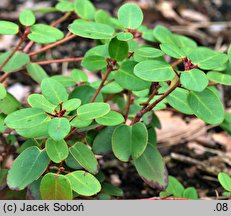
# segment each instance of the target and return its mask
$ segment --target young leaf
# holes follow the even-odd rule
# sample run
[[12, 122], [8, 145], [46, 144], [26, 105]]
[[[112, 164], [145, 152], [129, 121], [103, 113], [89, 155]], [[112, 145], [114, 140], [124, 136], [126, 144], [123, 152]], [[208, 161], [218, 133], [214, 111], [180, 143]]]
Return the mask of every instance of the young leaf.
[[30, 128], [38, 125], [42, 122], [50, 118], [40, 109], [36, 108], [26, 108], [14, 112], [9, 115], [5, 118], [5, 124], [10, 128], [19, 129]]
[[[7, 72], [11, 72], [19, 69], [23, 66], [27, 64], [30, 60], [28, 55], [24, 53], [15, 53], [12, 57], [2, 69], [2, 71]], [[0, 65], [9, 57], [12, 51], [8, 51], [0, 55]]]
[[91, 71], [95, 71], [100, 70], [104, 68], [106, 68], [107, 64], [105, 57], [101, 56], [93, 55], [89, 55], [91, 56], [85, 56], [81, 63], [81, 66]]
[[48, 129], [48, 133], [51, 138], [56, 141], [59, 141], [63, 139], [67, 136], [70, 131], [71, 128], [68, 119], [64, 118], [54, 118], [49, 122]]
[[33, 12], [30, 10], [26, 9], [22, 11], [19, 16], [19, 20], [22, 25], [27, 26], [31, 26], [35, 23], [36, 19]]
[[108, 49], [109, 49], [109, 54], [111, 58], [118, 61], [122, 61], [124, 59], [128, 56], [128, 46], [127, 42], [118, 40], [116, 37], [114, 38], [110, 41]]
[[43, 94], [45, 98], [53, 104], [56, 105], [60, 104], [60, 103], [65, 101], [68, 99], [68, 95], [66, 90], [64, 86], [57, 81], [51, 78], [46, 78], [42, 80], [41, 87], [42, 94]]
[[218, 176], [218, 179], [223, 188], [228, 191], [231, 192], [231, 179], [229, 175], [223, 172], [220, 172]]
[[12, 22], [6, 21], [0, 21], [0, 34], [7, 35], [12, 35], [17, 34], [19, 30], [19, 26], [16, 24]]
[[7, 96], [7, 92], [4, 86], [0, 83], [0, 100], [1, 100]]
[[50, 103], [43, 95], [39, 94], [33, 94], [29, 96], [27, 100], [28, 100], [28, 102], [33, 108], [37, 108], [41, 109], [46, 112], [51, 113], [51, 114], [55, 112], [54, 111], [56, 107], [55, 105]]
[[84, 120], [88, 120], [97, 118], [101, 117], [105, 115], [110, 112], [110, 108], [109, 104], [100, 102], [93, 102], [95, 103], [91, 103], [85, 104], [81, 106], [77, 109], [77, 113], [79, 117], [80, 118]]
[[41, 83], [43, 79], [48, 77], [48, 76], [44, 69], [39, 65], [35, 63], [29, 63], [26, 68], [27, 70], [27, 71], [31, 77], [31, 78], [35, 80], [36, 82]]
[[141, 79], [134, 74], [133, 71], [136, 64], [136, 62], [132, 61], [125, 61], [121, 66], [119, 70], [116, 72], [115, 77], [116, 82], [121, 86], [126, 89], [131, 90], [141, 90], [149, 88], [150, 84], [150, 83]]
[[180, 58], [184, 58], [186, 55], [182, 49], [178, 48], [175, 44], [165, 43], [163, 44], [161, 44], [160, 47], [163, 52], [169, 56], [170, 56], [177, 59]]
[[47, 173], [42, 179], [40, 184], [40, 188], [41, 196], [43, 200], [72, 200], [72, 191], [71, 184], [67, 177], [64, 176], [59, 174], [58, 175], [53, 173]]
[[115, 128], [116, 127], [106, 127], [99, 132], [94, 139], [92, 146], [92, 149], [95, 154], [106, 154], [112, 151], [112, 135]]
[[136, 159], [142, 155], [147, 145], [148, 140], [148, 136], [147, 129], [143, 123], [139, 122], [132, 126], [122, 125], [117, 127], [114, 131], [112, 137], [112, 146], [113, 152], [118, 159], [122, 161], [127, 162], [130, 158], [131, 157], [134, 159]]
[[210, 124], [219, 124], [223, 122], [225, 113], [224, 112], [224, 108], [219, 97], [211, 90], [211, 89], [207, 88], [201, 92], [190, 92], [188, 96], [188, 103], [194, 113], [197, 117]]
[[58, 163], [59, 163], [64, 160], [68, 157], [68, 148], [67, 144], [64, 140], [56, 141], [50, 138], [46, 140], [46, 144], [45, 145], [46, 151], [49, 157], [53, 162]]
[[94, 19], [96, 9], [95, 8], [93, 4], [88, 0], [75, 0], [74, 5], [75, 12], [76, 12], [79, 17], [83, 19], [90, 20]]
[[140, 78], [147, 81], [154, 82], [158, 82], [162, 81], [171, 80], [175, 75], [175, 74], [171, 66], [171, 65], [166, 62], [157, 60], [145, 60], [147, 61], [143, 61], [137, 64], [134, 69], [134, 74]]
[[168, 95], [166, 99], [169, 104], [174, 108], [179, 111], [186, 114], [193, 114], [193, 112], [188, 103], [187, 99], [189, 92], [187, 90], [180, 88], [176, 88], [173, 92]]
[[198, 199], [198, 195], [196, 189], [193, 187], [190, 187], [186, 188], [183, 192], [183, 197], [186, 198], [196, 200]]
[[147, 145], [147, 147], [142, 155], [137, 159], [133, 161], [136, 169], [143, 180], [151, 187], [155, 189], [163, 190], [167, 187], [168, 181], [168, 176], [167, 171], [160, 153], [159, 153], [158, 149], [154, 147], [151, 145]]
[[98, 118], [96, 118], [96, 122], [99, 124], [107, 126], [114, 126], [122, 123], [123, 121], [124, 123], [124, 117], [119, 113], [114, 111], [110, 111], [110, 112], [102, 117]]
[[98, 171], [98, 163], [92, 151], [84, 144], [80, 142], [78, 142], [70, 148], [70, 152], [77, 162], [85, 169], [91, 173], [96, 174]]
[[156, 58], [164, 55], [164, 54], [161, 50], [151, 47], [141, 47], [136, 50], [135, 51], [134, 56], [134, 60], [138, 62], [139, 62], [150, 59]]
[[38, 43], [45, 44], [52, 43], [57, 41], [63, 38], [64, 36], [63, 32], [56, 28], [48, 25], [42, 24], [35, 24], [30, 28], [31, 32], [32, 33], [28, 34], [28, 38], [33, 41]]
[[118, 40], [123, 41], [128, 41], [132, 39], [133, 39], [133, 34], [132, 34], [129, 32], [122, 32], [118, 33], [116, 37], [117, 37]]
[[42, 151], [38, 149], [39, 148], [34, 146], [28, 148], [24, 151], [17, 157], [8, 173], [7, 179], [7, 183], [9, 187], [13, 190], [21, 190], [40, 177], [46, 169], [50, 161], [45, 151]]
[[68, 100], [63, 103], [62, 105], [62, 109], [67, 111], [68, 112], [75, 110], [81, 105], [81, 100], [76, 98], [74, 98], [69, 100]]
[[15, 111], [20, 108], [21, 108], [21, 104], [14, 96], [9, 93], [7, 93], [6, 97], [5, 97], [2, 99], [0, 99], [0, 112], [4, 113], [5, 114], [9, 114]]
[[193, 49], [189, 54], [187, 57], [191, 60], [193, 64], [198, 65], [198, 67], [202, 69], [209, 70], [218, 68], [222, 66], [227, 62], [228, 58], [226, 54], [216, 51], [214, 51], [208, 48], [204, 47], [198, 47], [200, 48]]
[[207, 73], [207, 77], [210, 81], [217, 82], [224, 85], [231, 85], [231, 75], [225, 74], [219, 72], [213, 71]]
[[71, 182], [72, 190], [73, 190], [79, 194], [85, 196], [91, 196], [98, 193], [101, 189], [101, 186], [98, 180], [91, 174], [84, 171], [76, 171], [71, 173], [66, 175], [66, 176], [69, 180]]
[[208, 80], [204, 72], [198, 69], [193, 69], [191, 70], [182, 72], [181, 76], [180, 77], [180, 81], [183, 87], [184, 87], [190, 90], [195, 91], [201, 92], [202, 91], [208, 86]]
[[87, 74], [82, 71], [78, 69], [73, 69], [71, 72], [71, 76], [74, 81], [79, 82], [86, 82], [88, 81], [88, 77]]
[[120, 25], [124, 27], [125, 28], [132, 29], [136, 29], [142, 24], [143, 20], [143, 13], [141, 9], [136, 4], [132, 4], [128, 3], [120, 7], [118, 11], [118, 18]]
[[69, 27], [69, 31], [81, 37], [89, 38], [94, 39], [110, 39], [113, 37], [114, 33], [114, 29], [111, 27], [107, 25], [99, 23], [92, 22], [88, 22], [83, 20], [75, 20]]

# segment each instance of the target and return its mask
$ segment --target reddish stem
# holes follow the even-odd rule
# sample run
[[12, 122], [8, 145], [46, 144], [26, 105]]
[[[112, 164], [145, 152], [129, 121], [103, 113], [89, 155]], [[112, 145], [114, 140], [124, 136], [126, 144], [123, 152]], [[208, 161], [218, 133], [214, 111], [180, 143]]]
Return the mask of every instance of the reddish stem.
[[69, 58], [61, 59], [51, 60], [36, 62], [32, 62], [40, 65], [45, 65], [53, 63], [57, 63], [70, 62], [80, 61], [84, 58], [82, 57], [78, 57], [76, 58]]

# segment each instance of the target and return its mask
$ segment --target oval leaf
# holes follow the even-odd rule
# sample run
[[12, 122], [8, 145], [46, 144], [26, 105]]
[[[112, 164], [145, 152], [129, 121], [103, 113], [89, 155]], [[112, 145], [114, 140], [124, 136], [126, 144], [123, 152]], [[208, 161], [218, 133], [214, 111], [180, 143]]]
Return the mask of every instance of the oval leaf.
[[17, 34], [19, 30], [19, 26], [16, 24], [12, 22], [6, 21], [0, 21], [0, 34], [8, 35], [12, 35]]
[[51, 138], [56, 141], [59, 141], [63, 139], [67, 136], [70, 131], [71, 127], [69, 122], [68, 119], [64, 118], [54, 118], [49, 122], [48, 129], [48, 133]]
[[143, 19], [143, 13], [141, 9], [136, 4], [132, 4], [128, 3], [120, 7], [118, 11], [118, 18], [119, 22], [124, 28], [135, 29], [139, 27], [142, 23]]
[[31, 78], [35, 80], [36, 82], [41, 83], [41, 82], [43, 79], [48, 77], [47, 73], [45, 71], [41, 66], [35, 63], [29, 63], [26, 68], [27, 70], [27, 71], [31, 77]]
[[47, 173], [42, 179], [40, 184], [40, 188], [41, 196], [43, 200], [72, 200], [72, 190], [70, 181], [64, 176], [59, 174]]
[[50, 161], [48, 156], [46, 152], [44, 151], [39, 150], [38, 147], [33, 146], [28, 148], [24, 151], [17, 157], [8, 173], [7, 179], [7, 183], [9, 187], [13, 190], [21, 190], [23, 189], [31, 183], [36, 180], [43, 174], [47, 167]]
[[52, 140], [54, 139], [48, 138], [45, 145], [46, 151], [49, 157], [53, 162], [58, 163], [59, 163], [64, 160], [68, 157], [68, 148], [67, 144], [64, 140], [56, 141]]
[[110, 112], [110, 108], [109, 104], [100, 102], [93, 102], [95, 103], [91, 103], [85, 104], [79, 107], [77, 110], [78, 117], [84, 120], [88, 120], [97, 118], [101, 117], [105, 115]]
[[219, 172], [218, 179], [220, 183], [224, 189], [231, 192], [231, 179], [229, 175], [223, 172], [221, 172], [220, 174]]
[[132, 126], [122, 125], [117, 127], [114, 131], [112, 137], [112, 146], [113, 152], [115, 155], [119, 160], [127, 162], [130, 158], [131, 157], [134, 159], [136, 159], [142, 155], [147, 145], [148, 139], [148, 134], [147, 129], [143, 123], [139, 122]]
[[134, 160], [134, 164], [136, 169], [143, 180], [151, 187], [155, 189], [163, 190], [167, 187], [168, 181], [168, 176], [167, 171], [160, 153], [159, 152], [156, 148], [150, 145], [148, 145], [145, 151], [138, 159]]
[[217, 94], [216, 94], [211, 90], [207, 87], [204, 91], [200, 92], [190, 92], [188, 96], [188, 103], [191, 108], [196, 116], [206, 122], [210, 124], [219, 124], [223, 122], [225, 113], [224, 112], [224, 108], [220, 99]]
[[61, 103], [62, 102], [66, 101], [68, 99], [68, 95], [66, 90], [64, 86], [57, 81], [51, 78], [46, 78], [45, 80], [44, 78], [41, 84], [41, 89], [42, 93], [46, 99], [52, 103], [52, 104], [57, 105]]
[[77, 193], [84, 196], [91, 196], [98, 193], [101, 189], [101, 186], [98, 180], [91, 174], [84, 171], [75, 171], [65, 176], [70, 180], [72, 188], [72, 190], [73, 190]]
[[221, 73], [214, 71], [210, 71], [212, 72], [208, 72], [207, 75], [208, 79], [214, 82], [217, 82], [224, 85], [231, 85], [231, 75]]
[[7, 92], [4, 86], [2, 86], [4, 85], [0, 83], [0, 100], [6, 97], [7, 96]]
[[143, 61], [137, 64], [134, 69], [134, 74], [140, 78], [147, 81], [153, 82], [157, 82], [171, 80], [175, 75], [175, 74], [171, 66], [171, 65], [166, 62], [157, 60], [145, 60], [147, 61]]
[[83, 19], [90, 20], [94, 19], [96, 9], [95, 8], [93, 4], [88, 0], [75, 0], [74, 7], [74, 9], [78, 16]]
[[94, 174], [96, 174], [98, 171], [98, 163], [94, 155], [90, 149], [84, 144], [80, 142], [77, 142], [75, 145], [70, 148], [70, 152], [77, 162], [84, 168], [88, 171]]
[[106, 68], [107, 64], [105, 57], [101, 56], [93, 55], [88, 55], [90, 56], [85, 56], [82, 62], [81, 61], [81, 66], [86, 68], [87, 69], [91, 71], [95, 71], [100, 70], [104, 68]]
[[36, 19], [33, 12], [30, 10], [26, 9], [22, 11], [19, 16], [19, 20], [22, 25], [27, 26], [31, 26], [35, 23]]
[[136, 50], [135, 49], [134, 57], [135, 61], [139, 62], [142, 61], [155, 58], [162, 56], [163, 56], [164, 53], [160, 50], [152, 47], [141, 47]]
[[110, 41], [108, 49], [109, 49], [109, 54], [111, 58], [117, 60], [117, 61], [121, 61], [127, 57], [128, 55], [128, 46], [127, 42], [119, 40], [116, 37], [114, 38]]
[[96, 119], [96, 122], [99, 124], [107, 126], [114, 126], [120, 124], [125, 121], [123, 116], [119, 113], [114, 111], [110, 111], [110, 112], [102, 117]]
[[185, 71], [181, 74], [180, 79], [180, 81], [183, 86], [184, 87], [190, 90], [195, 91], [201, 92], [202, 91], [206, 88], [208, 84], [208, 80], [204, 72], [198, 69], [193, 69], [189, 71]]

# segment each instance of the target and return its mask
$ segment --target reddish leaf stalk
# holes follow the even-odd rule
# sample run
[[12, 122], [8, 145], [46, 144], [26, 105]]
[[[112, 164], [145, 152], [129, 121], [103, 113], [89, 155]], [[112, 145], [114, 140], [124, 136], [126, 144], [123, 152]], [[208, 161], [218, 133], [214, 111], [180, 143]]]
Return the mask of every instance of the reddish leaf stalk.
[[36, 62], [32, 62], [40, 65], [45, 65], [53, 63], [57, 63], [70, 62], [80, 61], [84, 58], [82, 57], [78, 57], [76, 58], [69, 58], [61, 59], [51, 60]]

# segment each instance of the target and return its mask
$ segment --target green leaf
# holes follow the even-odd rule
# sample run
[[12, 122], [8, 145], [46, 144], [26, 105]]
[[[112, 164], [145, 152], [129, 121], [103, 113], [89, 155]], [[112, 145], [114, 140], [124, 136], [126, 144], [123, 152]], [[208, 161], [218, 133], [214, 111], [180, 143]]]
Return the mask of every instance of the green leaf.
[[59, 163], [64, 160], [68, 157], [68, 148], [67, 144], [64, 140], [56, 141], [50, 138], [46, 140], [46, 144], [45, 145], [46, 151], [49, 157], [53, 162], [58, 163]]
[[96, 118], [96, 122], [99, 124], [107, 126], [113, 126], [123, 123], [125, 121], [123, 116], [119, 113], [114, 111], [110, 111], [110, 112], [102, 117], [98, 118]]
[[163, 43], [170, 44], [175, 44], [176, 42], [175, 37], [174, 39], [174, 34], [165, 27], [160, 25], [158, 25], [154, 28], [153, 33], [154, 36], [159, 42]]
[[48, 118], [39, 123], [39, 124], [29, 128], [16, 129], [16, 132], [20, 135], [27, 138], [43, 138], [48, 136], [48, 126], [50, 119], [48, 116]]
[[84, 128], [88, 126], [92, 123], [92, 120], [84, 120], [78, 117], [75, 117], [74, 120], [73, 120], [70, 122], [71, 126], [78, 128]]
[[210, 49], [205, 47], [201, 47], [194, 49], [191, 51], [187, 57], [191, 60], [193, 64], [198, 65], [198, 67], [202, 69], [209, 70], [218, 68], [222, 66], [227, 62], [228, 58], [226, 54], [216, 51]]
[[193, 114], [193, 112], [188, 103], [187, 99], [189, 92], [187, 90], [180, 88], [176, 88], [173, 92], [168, 95], [166, 99], [169, 104], [174, 108], [179, 111], [186, 114]]
[[14, 112], [8, 115], [5, 119], [5, 123], [9, 128], [20, 129], [28, 128], [33, 127], [38, 125], [42, 122], [50, 118], [40, 109], [36, 108], [26, 108]]
[[190, 92], [188, 96], [188, 103], [191, 108], [196, 116], [201, 119], [207, 123], [212, 124], [219, 124], [223, 122], [225, 113], [224, 112], [224, 108], [220, 99], [211, 89], [207, 88], [204, 91], [200, 92]]
[[5, 115], [2, 113], [0, 113], [0, 133], [4, 133], [7, 127], [6, 127], [4, 123]]
[[[93, 96], [94, 96], [96, 89], [88, 85], [83, 85], [81, 86], [80, 86], [76, 88], [70, 93], [69, 98], [79, 98], [81, 100], [82, 104], [90, 103]], [[99, 102], [103, 101], [103, 97], [101, 93], [100, 92], [96, 98], [95, 102]]]
[[87, 74], [82, 71], [78, 69], [73, 69], [71, 72], [71, 76], [74, 81], [79, 82], [86, 82], [88, 81], [88, 77]]
[[98, 171], [98, 163], [93, 153], [89, 148], [89, 147], [84, 144], [80, 142], [78, 142], [70, 148], [70, 152], [77, 162], [85, 169], [91, 173], [96, 174]]
[[193, 40], [192, 39], [187, 37], [183, 35], [173, 34], [173, 36], [176, 41], [176, 45], [180, 48], [190, 48], [191, 50], [197, 47], [197, 43]]
[[26, 149], [33, 146], [38, 146], [38, 148], [40, 143], [36, 140], [36, 141], [33, 139], [27, 139], [19, 148], [18, 147], [16, 151], [19, 155], [21, 153]]
[[65, 138], [69, 133], [71, 128], [68, 119], [64, 118], [54, 118], [49, 122], [48, 129], [48, 133], [51, 138], [56, 141], [59, 141]]
[[29, 63], [26, 68], [27, 70], [27, 71], [31, 77], [31, 78], [35, 80], [36, 82], [41, 83], [43, 79], [48, 77], [48, 76], [44, 69], [39, 65], [35, 63]]
[[138, 62], [139, 62], [150, 59], [156, 58], [162, 56], [163, 56], [164, 53], [160, 50], [152, 47], [141, 47], [136, 50], [135, 51], [134, 56], [134, 60]]
[[40, 184], [40, 188], [41, 196], [43, 200], [72, 200], [72, 191], [71, 184], [67, 177], [59, 174], [49, 173], [47, 173], [42, 179]]
[[112, 150], [112, 135], [114, 131], [115, 127], [106, 127], [99, 132], [94, 139], [92, 146], [92, 149], [95, 154], [106, 154], [111, 152]]
[[231, 61], [231, 45], [230, 43], [228, 50], [228, 57], [230, 63]]
[[0, 21], [0, 34], [7, 35], [13, 35], [18, 33], [19, 31], [19, 26], [16, 24], [12, 22], [6, 21]]
[[5, 114], [9, 114], [15, 111], [20, 108], [21, 108], [21, 104], [14, 96], [9, 93], [7, 93], [6, 97], [5, 97], [2, 99], [0, 99], [0, 112], [3, 112]]
[[75, 0], [74, 5], [75, 12], [76, 12], [79, 17], [83, 19], [90, 20], [94, 19], [96, 9], [95, 8], [93, 4], [88, 0]]
[[77, 113], [79, 117], [80, 118], [84, 120], [88, 120], [97, 118], [101, 117], [105, 115], [110, 112], [110, 108], [109, 104], [100, 102], [93, 102], [95, 103], [91, 103], [85, 104], [81, 106], [77, 109]]
[[208, 86], [208, 80], [204, 72], [198, 69], [193, 69], [191, 70], [182, 72], [181, 76], [180, 77], [180, 81], [183, 87], [184, 87], [190, 90], [195, 91], [201, 92], [202, 91]]
[[166, 193], [167, 191], [169, 195], [173, 195], [175, 197], [182, 198], [183, 196], [184, 188], [183, 186], [175, 177], [169, 176], [168, 180], [169, 179], [168, 187], [166, 189]]
[[[15, 53], [7, 63], [2, 69], [2, 71], [7, 72], [11, 72], [19, 69], [28, 63], [30, 60], [28, 55], [24, 53]], [[5, 60], [11, 55], [12, 51], [8, 51], [0, 55], [0, 65], [2, 65]]]
[[73, 190], [77, 193], [84, 196], [91, 196], [98, 193], [101, 189], [101, 186], [98, 180], [91, 174], [84, 171], [76, 171], [71, 173], [66, 175], [66, 176], [70, 181], [71, 182], [72, 190]]
[[113, 24], [111, 20], [112, 18], [107, 12], [101, 9], [99, 11], [98, 9], [96, 13], [95, 14], [95, 21], [98, 23], [106, 24], [112, 26], [113, 26]]
[[7, 183], [11, 190], [21, 190], [23, 189], [31, 183], [36, 180], [43, 174], [47, 167], [50, 161], [45, 151], [42, 151], [38, 149], [39, 148], [34, 146], [28, 148], [24, 151], [17, 157], [8, 173], [7, 179]]
[[33, 108], [37, 108], [41, 109], [46, 112], [51, 113], [51, 114], [55, 112], [54, 111], [56, 107], [55, 105], [50, 103], [43, 95], [39, 94], [33, 94], [29, 96], [27, 100], [28, 100], [28, 102]]
[[42, 24], [35, 24], [30, 28], [31, 32], [32, 33], [28, 34], [28, 38], [33, 41], [39, 43], [43, 44], [47, 44], [55, 42], [63, 38], [64, 36], [63, 32], [56, 28], [48, 25]]
[[128, 41], [132, 39], [133, 39], [133, 34], [129, 32], [121, 32], [116, 35], [118, 36], [116, 36], [118, 40], [123, 41]]
[[67, 166], [75, 170], [82, 169], [82, 166], [75, 160], [73, 156], [69, 153], [68, 157], [65, 159], [65, 162]]
[[[100, 92], [104, 94], [115, 94], [123, 91], [123, 89], [117, 82], [113, 81], [113, 82], [105, 82], [105, 84], [103, 88], [102, 88]], [[101, 83], [101, 80], [98, 80], [91, 83], [92, 88], [93, 86], [96, 89], [98, 89]], [[108, 78], [108, 81], [110, 80], [110, 75]]]
[[67, 111], [68, 112], [75, 110], [80, 106], [81, 102], [81, 100], [76, 98], [75, 98], [68, 100], [63, 103], [62, 105], [62, 109]]
[[225, 85], [231, 85], [231, 75], [225, 74], [219, 72], [213, 71], [207, 73], [207, 78], [211, 81], [219, 83]]
[[231, 179], [229, 175], [223, 172], [220, 172], [218, 175], [218, 180], [220, 184], [221, 184], [224, 189], [230, 192], [231, 192]]
[[198, 195], [196, 189], [193, 187], [190, 187], [186, 188], [183, 192], [183, 197], [186, 198], [196, 200], [198, 199]]
[[118, 61], [122, 61], [124, 59], [128, 56], [128, 46], [127, 42], [119, 40], [116, 37], [114, 38], [110, 41], [108, 49], [109, 49], [109, 54], [111, 58]]
[[51, 77], [53, 78], [51, 79], [53, 79], [59, 82], [65, 87], [71, 87], [75, 85], [77, 83], [71, 78], [73, 77], [69, 77], [61, 75], [55, 75]]
[[143, 180], [151, 187], [156, 189], [163, 190], [167, 187], [168, 179], [167, 171], [160, 153], [159, 153], [158, 149], [154, 147], [151, 145], [147, 145], [147, 147], [142, 155], [137, 159], [133, 161], [136, 169]]
[[180, 58], [184, 58], [186, 55], [183, 50], [177, 47], [178, 46], [174, 44], [164, 43], [165, 44], [161, 44], [160, 47], [163, 52], [169, 56], [170, 56], [177, 59]]
[[102, 190], [103, 192], [112, 196], [122, 196], [124, 195], [123, 190], [111, 184], [107, 183], [103, 183], [102, 186], [103, 189]]
[[171, 66], [171, 65], [166, 62], [157, 60], [145, 60], [147, 61], [143, 61], [137, 64], [134, 69], [134, 74], [140, 78], [147, 81], [153, 82], [157, 82], [171, 80], [175, 75], [175, 74]]
[[148, 140], [148, 136], [147, 129], [143, 123], [139, 122], [132, 126], [122, 125], [117, 127], [114, 131], [112, 137], [112, 146], [113, 152], [118, 159], [122, 161], [127, 162], [130, 158], [131, 157], [134, 159], [136, 159], [142, 155], [147, 145]]
[[36, 19], [34, 13], [30, 10], [26, 9], [22, 11], [19, 16], [19, 20], [22, 25], [27, 26], [31, 26], [35, 23]]
[[113, 37], [114, 33], [114, 29], [111, 27], [107, 25], [99, 23], [92, 22], [88, 22], [83, 20], [75, 20], [69, 27], [69, 31], [81, 37], [89, 38], [94, 39], [110, 39]]
[[124, 88], [130, 90], [142, 90], [150, 87], [150, 83], [141, 79], [134, 74], [133, 71], [136, 64], [136, 62], [130, 61], [125, 61], [121, 66], [119, 70], [116, 72], [115, 77], [116, 82]]
[[105, 57], [101, 56], [94, 55], [90, 56], [85, 56], [81, 63], [81, 66], [91, 71], [95, 71], [100, 70], [104, 68], [106, 68], [107, 64]]
[[55, 6], [56, 9], [63, 12], [73, 11], [74, 10], [74, 6], [73, 2], [66, 1], [62, 1], [57, 4]]
[[57, 105], [61, 103], [62, 102], [66, 101], [68, 99], [68, 95], [66, 90], [64, 86], [57, 81], [51, 78], [45, 78], [44, 80], [43, 78], [41, 85], [41, 89], [42, 93], [46, 99], [55, 105]]
[[139, 27], [142, 24], [143, 20], [143, 13], [141, 9], [136, 4], [132, 4], [128, 3], [120, 7], [118, 11], [118, 19], [120, 24], [125, 28], [131, 29], [135, 29]]
[[4, 86], [0, 83], [0, 100], [4, 99], [7, 95], [7, 92]]

